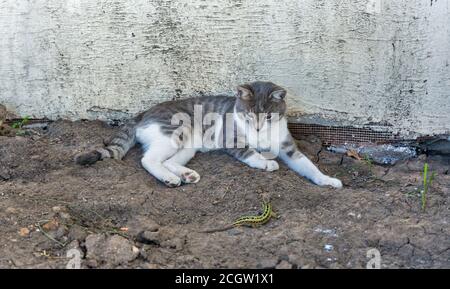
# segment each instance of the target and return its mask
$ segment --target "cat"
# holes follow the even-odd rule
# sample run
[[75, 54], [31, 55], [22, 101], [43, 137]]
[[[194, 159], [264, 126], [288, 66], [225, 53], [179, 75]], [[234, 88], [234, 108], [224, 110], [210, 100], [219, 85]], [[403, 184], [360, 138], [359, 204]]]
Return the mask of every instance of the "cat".
[[[259, 81], [238, 86], [236, 96], [204, 96], [160, 103], [130, 120], [102, 147], [75, 156], [75, 163], [82, 165], [89, 165], [106, 158], [122, 159], [137, 142], [141, 144], [144, 152], [141, 162], [143, 167], [152, 175], [169, 187], [176, 187], [184, 183], [197, 183], [200, 179], [200, 175], [185, 165], [200, 151], [222, 149], [235, 158], [253, 168], [269, 171], [279, 170], [279, 162], [269, 157], [270, 153], [285, 162], [289, 168], [320, 186], [342, 187], [342, 181], [324, 174], [303, 154], [299, 150], [287, 127], [286, 110], [286, 90], [271, 82], [263, 82]], [[210, 137], [211, 143], [197, 142], [206, 133]], [[211, 116], [205, 125], [206, 116], [202, 119], [203, 114]], [[196, 126], [194, 118], [203, 122]], [[269, 129], [276, 134], [268, 135]], [[226, 133], [223, 132], [226, 125]]]

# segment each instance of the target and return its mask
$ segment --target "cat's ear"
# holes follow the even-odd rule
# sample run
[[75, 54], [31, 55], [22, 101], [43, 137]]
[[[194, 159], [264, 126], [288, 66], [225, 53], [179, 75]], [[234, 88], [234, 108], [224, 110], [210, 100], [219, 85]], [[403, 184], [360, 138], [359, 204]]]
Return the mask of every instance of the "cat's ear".
[[253, 96], [253, 95], [250, 89], [247, 87], [243, 85], [237, 87], [237, 97], [244, 100], [248, 100], [252, 98]]
[[271, 93], [270, 97], [275, 100], [279, 101], [284, 99], [286, 96], [286, 91], [282, 89], [278, 90], [277, 90]]

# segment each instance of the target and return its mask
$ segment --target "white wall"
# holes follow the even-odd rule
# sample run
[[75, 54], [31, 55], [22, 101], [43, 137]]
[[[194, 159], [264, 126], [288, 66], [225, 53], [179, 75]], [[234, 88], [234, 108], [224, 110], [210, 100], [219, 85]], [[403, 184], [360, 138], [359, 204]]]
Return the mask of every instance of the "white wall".
[[301, 116], [302, 121], [357, 125], [384, 125], [404, 135], [450, 133], [450, 5], [448, 0], [146, 0], [0, 0], [0, 102], [19, 114], [40, 117], [77, 119], [82, 118], [124, 118], [163, 100], [207, 93], [231, 92], [237, 84], [254, 80], [271, 80], [289, 89], [292, 114]]

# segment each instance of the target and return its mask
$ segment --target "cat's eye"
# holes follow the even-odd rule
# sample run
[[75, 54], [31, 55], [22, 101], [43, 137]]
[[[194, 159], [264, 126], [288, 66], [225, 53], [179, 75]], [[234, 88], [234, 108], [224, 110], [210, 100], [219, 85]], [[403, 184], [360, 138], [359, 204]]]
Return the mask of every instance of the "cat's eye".
[[272, 114], [271, 113], [267, 113], [266, 115], [266, 119], [268, 120], [272, 119]]
[[246, 114], [246, 118], [250, 120], [253, 119], [253, 114]]

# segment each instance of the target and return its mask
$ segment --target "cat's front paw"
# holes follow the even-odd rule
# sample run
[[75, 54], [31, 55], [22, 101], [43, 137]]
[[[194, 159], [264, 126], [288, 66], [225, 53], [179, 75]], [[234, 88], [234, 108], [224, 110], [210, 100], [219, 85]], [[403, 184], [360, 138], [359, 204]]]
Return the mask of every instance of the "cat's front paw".
[[272, 160], [268, 160], [266, 164], [266, 166], [265, 170], [271, 172], [269, 171], [274, 171], [279, 169], [279, 166], [278, 162]]
[[343, 186], [342, 182], [339, 179], [326, 176], [325, 178], [320, 181], [319, 185], [324, 186], [331, 186], [338, 189], [342, 188]]

